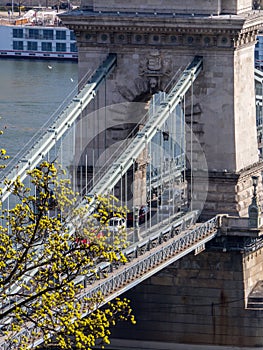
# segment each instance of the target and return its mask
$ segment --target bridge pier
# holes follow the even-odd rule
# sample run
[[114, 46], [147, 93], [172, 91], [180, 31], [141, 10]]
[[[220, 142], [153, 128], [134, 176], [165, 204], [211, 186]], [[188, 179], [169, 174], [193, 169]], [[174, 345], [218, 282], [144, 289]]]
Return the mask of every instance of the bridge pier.
[[[218, 214], [227, 213], [242, 217], [248, 216], [248, 210], [253, 193], [252, 176], [257, 176], [261, 179], [263, 168], [263, 163], [260, 161], [251, 166], [238, 172], [220, 171], [208, 171], [208, 174], [201, 171], [193, 171], [193, 198], [191, 198], [191, 172], [187, 170], [186, 177], [188, 184], [188, 200], [191, 201], [194, 209], [202, 209], [201, 220], [204, 221], [213, 217]], [[259, 195], [259, 201], [262, 202], [262, 181], [259, 181], [258, 189]], [[204, 209], [200, 207], [200, 198], [203, 199]], [[207, 183], [208, 178], [208, 188], [207, 195], [205, 191]], [[206, 195], [206, 199], [201, 197]]]
[[[113, 337], [122, 350], [127, 349], [132, 349], [132, 344], [141, 344], [137, 349], [143, 348], [148, 349], [146, 343], [152, 344], [150, 349], [170, 349], [171, 344], [175, 345], [172, 349], [180, 349], [180, 344], [190, 344], [211, 347], [219, 345], [221, 350], [230, 347], [242, 347], [257, 348], [263, 346], [263, 308], [261, 300], [263, 296], [262, 289], [258, 281], [262, 281], [263, 249], [262, 245], [253, 250], [252, 246], [255, 238], [263, 234], [262, 230], [248, 230], [247, 223], [240, 223], [237, 219], [225, 217], [221, 232], [218, 237], [206, 244], [206, 250], [197, 255], [189, 254], [126, 293], [123, 295], [130, 299], [137, 318], [137, 323], [134, 327], [125, 323], [118, 326], [113, 331]], [[232, 230], [234, 224], [240, 227]], [[116, 345], [113, 339], [112, 348]], [[248, 242], [252, 243], [250, 248]]]

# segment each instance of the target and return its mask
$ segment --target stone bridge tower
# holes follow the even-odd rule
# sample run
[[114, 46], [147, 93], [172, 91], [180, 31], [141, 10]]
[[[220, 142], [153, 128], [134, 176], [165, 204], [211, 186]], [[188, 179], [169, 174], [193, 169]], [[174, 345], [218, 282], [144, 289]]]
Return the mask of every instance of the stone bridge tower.
[[[257, 32], [263, 22], [260, 10], [252, 10], [254, 3], [250, 0], [186, 0], [182, 2], [171, 0], [142, 2], [138, 0], [129, 1], [123, 0], [82, 0], [81, 8], [61, 16], [64, 23], [76, 32], [79, 55], [79, 71], [80, 79], [87, 71], [96, 69], [109, 53], [117, 53], [117, 66], [107, 83], [107, 105], [123, 102], [143, 101], [154, 91], [165, 90], [174, 75], [197, 55], [203, 56], [203, 71], [194, 84], [193, 93], [193, 109], [186, 105], [186, 118], [193, 118], [192, 123], [194, 131], [197, 135], [205, 153], [209, 174], [209, 188], [204, 213], [206, 217], [223, 212], [242, 216], [247, 215], [252, 195], [252, 186], [251, 175], [261, 175], [262, 166], [258, 159], [255, 116], [254, 69], [254, 48]], [[202, 169], [197, 169], [198, 187], [197, 191], [202, 197]]]
[[[253, 192], [251, 175], [261, 175], [262, 165], [258, 158], [255, 115], [254, 70], [254, 48], [257, 32], [263, 22], [261, 13], [253, 0], [148, 0], [143, 2], [139, 0], [82, 0], [81, 8], [61, 16], [64, 23], [76, 32], [78, 42], [80, 79], [89, 70], [93, 70], [111, 53], [117, 54], [117, 66], [107, 81], [107, 105], [125, 102], [147, 101], [153, 92], [166, 89], [175, 74], [183, 68], [197, 55], [203, 56], [203, 70], [193, 85], [193, 96], [187, 96], [185, 112], [203, 148], [208, 165], [209, 187], [203, 215], [207, 217], [220, 213], [227, 213], [246, 217]], [[262, 273], [263, 255], [263, 245], [256, 245], [262, 231], [255, 229], [238, 229], [236, 222], [242, 223], [246, 218], [232, 219], [232, 224], [227, 225], [202, 253], [197, 255], [190, 254], [171, 265], [135, 288], [126, 296], [134, 302], [133, 306], [139, 321], [135, 328], [125, 325], [113, 335], [117, 338], [128, 338], [127, 347], [151, 349], [176, 349], [175, 343], [203, 344], [199, 348], [210, 348], [208, 344], [215, 345], [258, 347], [263, 345], [262, 297], [263, 283]], [[203, 168], [195, 170], [199, 188], [198, 195], [203, 195]], [[124, 339], [114, 345], [114, 349], [124, 349]], [[256, 304], [249, 300], [249, 295], [259, 295]], [[136, 123], [136, 113], [131, 113], [132, 122]], [[129, 125], [130, 120], [126, 119], [121, 123]], [[244, 250], [251, 244], [252, 250]], [[119, 126], [114, 131], [122, 131]]]

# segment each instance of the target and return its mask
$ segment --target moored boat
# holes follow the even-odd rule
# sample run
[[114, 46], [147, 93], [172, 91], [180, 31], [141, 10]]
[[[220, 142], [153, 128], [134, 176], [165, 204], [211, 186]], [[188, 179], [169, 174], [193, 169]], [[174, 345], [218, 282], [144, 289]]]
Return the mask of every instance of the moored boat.
[[67, 60], [78, 60], [78, 55], [75, 36], [73, 31], [63, 26], [55, 11], [40, 11], [30, 10], [22, 17], [15, 20], [12, 24], [4, 25], [0, 25], [0, 58], [6, 57], [27, 58], [39, 58]]

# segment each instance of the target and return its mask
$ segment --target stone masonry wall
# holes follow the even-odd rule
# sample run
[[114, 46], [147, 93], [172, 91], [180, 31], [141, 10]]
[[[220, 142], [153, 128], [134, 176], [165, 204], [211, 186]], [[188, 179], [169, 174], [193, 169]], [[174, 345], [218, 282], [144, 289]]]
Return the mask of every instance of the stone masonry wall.
[[217, 1], [211, 0], [206, 0], [204, 5], [204, 0], [195, 0], [195, 3], [191, 0], [186, 0], [182, 2], [171, 0], [164, 0], [160, 2], [159, 0], [146, 0], [142, 3], [140, 0], [126, 1], [113, 0], [109, 1], [101, 0], [95, 0], [94, 3], [94, 10], [97, 11], [108, 11], [106, 10], [127, 11], [149, 12], [151, 11], [168, 12], [199, 13], [207, 13], [209, 14], [213, 13], [217, 13]]
[[244, 280], [244, 284], [245, 298], [247, 301], [247, 298], [249, 294], [255, 286], [257, 281], [262, 281], [263, 279], [263, 249], [262, 248], [250, 253], [244, 254], [243, 258]]
[[[255, 283], [261, 271], [263, 262], [263, 257], [261, 253], [255, 263], [248, 265], [248, 258], [243, 261], [242, 254], [238, 252], [209, 252], [205, 251], [196, 256], [190, 254], [123, 295], [130, 299], [137, 319], [137, 324], [133, 326], [125, 323], [113, 331], [113, 338], [130, 339], [176, 343], [184, 343], [256, 347], [263, 346], [263, 311], [255, 310], [249, 310], [245, 308], [246, 302], [244, 292], [244, 285], [248, 285], [246, 280], [250, 274], [249, 289]], [[244, 276], [243, 267], [246, 271]], [[258, 273], [254, 272], [258, 269]]]
[[[141, 94], [150, 89], [150, 76], [149, 61], [155, 59], [160, 61], [157, 71], [153, 68], [152, 73], [158, 88], [163, 90], [168, 84], [173, 74], [184, 68], [186, 64], [191, 62], [195, 54], [203, 56], [204, 66], [203, 71], [194, 84], [194, 108], [198, 108], [199, 114], [197, 122], [202, 129], [200, 140], [204, 149], [209, 170], [224, 171], [238, 171], [258, 161], [256, 130], [255, 122], [251, 120], [255, 117], [254, 97], [253, 78], [245, 79], [248, 75], [252, 77], [253, 51], [253, 46], [241, 49], [235, 54], [235, 61], [230, 37], [218, 36], [217, 41], [217, 48], [214, 44], [214, 37], [210, 36], [199, 37], [188, 35], [166, 39], [176, 41], [171, 47], [156, 48], [150, 44], [162, 39], [161, 37], [153, 34], [147, 38], [147, 45], [136, 46], [136, 40], [141, 40], [142, 45], [146, 37], [139, 34], [131, 37], [131, 41], [135, 46], [124, 45], [127, 39], [126, 33], [116, 38], [115, 46], [111, 46], [112, 39], [108, 33], [102, 33], [101, 37], [105, 42], [105, 47], [94, 48], [87, 43], [92, 44], [94, 38], [91, 34], [86, 38], [82, 32], [78, 42], [86, 42], [87, 47], [80, 45], [79, 54], [80, 75], [99, 64], [109, 51], [117, 53], [118, 66], [107, 83], [107, 94], [108, 104], [117, 103], [127, 101], [132, 102]], [[195, 49], [195, 45], [188, 45], [192, 41], [202, 40], [207, 42], [204, 48]], [[244, 142], [249, 139], [250, 143]], [[252, 125], [248, 129], [247, 125]]]
[[[247, 47], [243, 47], [242, 50], [236, 50], [234, 57], [234, 92], [235, 96], [234, 103], [234, 109], [233, 113], [235, 114], [234, 122], [235, 138], [235, 143], [236, 145], [234, 150], [236, 159], [237, 169], [243, 169], [248, 165], [247, 160], [243, 157], [244, 153], [248, 159], [255, 159], [257, 155], [257, 144], [248, 142], [246, 142], [248, 134], [251, 135], [251, 139], [256, 139], [257, 132], [255, 124], [255, 117], [256, 113], [255, 108], [255, 83], [253, 78], [254, 76], [254, 46]], [[244, 86], [246, 86], [245, 91], [244, 90]], [[225, 125], [227, 126], [227, 121]]]
[[148, 12], [154, 11], [164, 13], [174, 12], [176, 13], [213, 14], [228, 13], [235, 14], [250, 10], [252, 7], [252, 0], [224, 0], [220, 1], [214, 0], [195, 0], [194, 2], [191, 0], [180, 1], [170, 0], [147, 0], [142, 3], [140, 0], [134, 0], [130, 2], [123, 0], [98, 0], [94, 1], [88, 0], [82, 0], [81, 5], [84, 8], [91, 8], [95, 11], [119, 11]]

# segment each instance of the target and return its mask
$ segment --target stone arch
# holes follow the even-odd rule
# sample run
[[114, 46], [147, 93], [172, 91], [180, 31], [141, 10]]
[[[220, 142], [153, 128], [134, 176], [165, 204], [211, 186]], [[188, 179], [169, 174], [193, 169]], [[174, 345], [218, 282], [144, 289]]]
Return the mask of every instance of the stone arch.
[[153, 94], [159, 92], [157, 91], [162, 91], [157, 77], [150, 77], [149, 79], [145, 79], [140, 77], [137, 77], [133, 82], [129, 84], [128, 88], [127, 85], [122, 85], [116, 84], [116, 90], [121, 97], [126, 101], [131, 102], [140, 102], [145, 103], [149, 102], [152, 97]]

